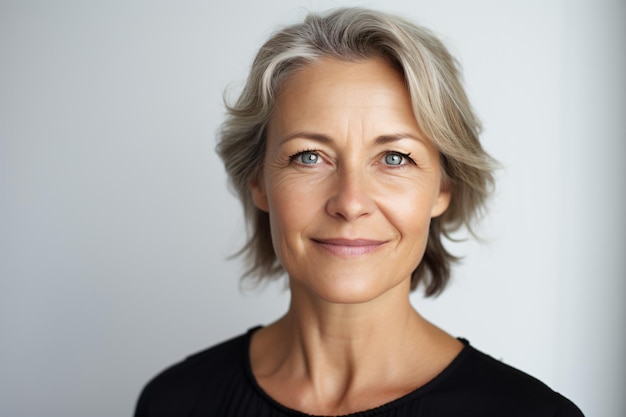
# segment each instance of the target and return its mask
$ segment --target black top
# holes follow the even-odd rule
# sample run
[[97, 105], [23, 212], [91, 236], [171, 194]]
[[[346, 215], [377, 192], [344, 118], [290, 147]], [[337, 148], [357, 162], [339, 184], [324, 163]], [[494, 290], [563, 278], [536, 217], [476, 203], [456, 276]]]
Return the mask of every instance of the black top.
[[[533, 377], [502, 363], [470, 346], [469, 342], [461, 340], [466, 346], [447, 368], [427, 384], [398, 399], [376, 408], [351, 414], [350, 417], [367, 417], [380, 416], [397, 417], [408, 416], [441, 417], [486, 416], [579, 417], [583, 414], [574, 404]], [[162, 372], [146, 385], [138, 401], [135, 417], [211, 417], [266, 417], [309, 416], [279, 404], [265, 393], [253, 376], [249, 359], [249, 344], [254, 328], [242, 335], [196, 354]]]

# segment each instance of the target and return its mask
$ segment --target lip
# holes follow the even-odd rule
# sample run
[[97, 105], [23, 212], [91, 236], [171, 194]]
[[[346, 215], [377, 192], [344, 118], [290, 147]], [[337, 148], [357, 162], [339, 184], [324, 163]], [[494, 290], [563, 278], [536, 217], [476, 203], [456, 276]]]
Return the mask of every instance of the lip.
[[387, 242], [385, 241], [368, 239], [361, 239], [332, 238], [328, 239], [312, 239], [315, 243], [327, 251], [335, 255], [343, 257], [355, 257], [364, 255], [375, 251], [382, 247]]

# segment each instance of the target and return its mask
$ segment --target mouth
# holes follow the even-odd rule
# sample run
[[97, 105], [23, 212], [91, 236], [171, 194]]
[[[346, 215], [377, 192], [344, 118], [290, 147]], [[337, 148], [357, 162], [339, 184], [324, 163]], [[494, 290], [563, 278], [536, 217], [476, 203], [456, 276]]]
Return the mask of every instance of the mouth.
[[381, 248], [387, 241], [364, 239], [354, 239], [332, 238], [330, 239], [312, 239], [314, 243], [315, 243], [327, 251], [335, 255], [343, 257], [356, 257], [371, 253]]

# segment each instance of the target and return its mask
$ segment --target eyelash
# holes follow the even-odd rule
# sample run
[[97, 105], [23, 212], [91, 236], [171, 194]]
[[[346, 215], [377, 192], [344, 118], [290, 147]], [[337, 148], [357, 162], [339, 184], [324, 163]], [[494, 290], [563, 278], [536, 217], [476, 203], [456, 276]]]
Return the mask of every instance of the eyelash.
[[[392, 150], [388, 150], [383, 153], [383, 158], [384, 158], [388, 155], [397, 155], [401, 156], [404, 160], [410, 164], [415, 165], [417, 165], [415, 161], [411, 156], [411, 153], [405, 153], [397, 151]], [[388, 166], [395, 167], [400, 167], [406, 164], [395, 165], [390, 165]]]
[[[393, 154], [401, 156], [406, 162], [413, 165], [417, 165], [415, 161], [411, 156], [411, 153], [404, 153], [399, 151], [391, 150], [387, 150], [382, 153], [382, 159], [389, 155]], [[293, 162], [299, 157], [304, 154], [309, 153], [313, 153], [317, 155], [317, 156], [321, 158], [320, 151], [312, 148], [308, 148], [304, 150], [299, 151], [289, 156], [289, 162]], [[406, 164], [395, 165], [387, 165], [393, 167], [401, 167]]]
[[299, 151], [289, 156], [289, 162], [292, 162], [302, 155], [308, 153], [313, 153], [320, 157], [320, 151], [315, 149], [309, 148], [306, 149], [301, 151]]

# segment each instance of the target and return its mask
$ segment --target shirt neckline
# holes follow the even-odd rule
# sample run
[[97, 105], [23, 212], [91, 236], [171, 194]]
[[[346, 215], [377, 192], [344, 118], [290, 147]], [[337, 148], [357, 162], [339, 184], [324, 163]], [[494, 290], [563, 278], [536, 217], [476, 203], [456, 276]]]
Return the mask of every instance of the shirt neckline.
[[[406, 394], [398, 398], [376, 407], [340, 416], [338, 417], [374, 417], [388, 412], [392, 409], [400, 406], [406, 402], [421, 396], [430, 391], [447, 379], [465, 359], [473, 349], [468, 340], [461, 338], [456, 338], [463, 343], [464, 347], [448, 366], [441, 371], [438, 375], [425, 384]], [[252, 371], [250, 356], [250, 347], [252, 335], [264, 326], [256, 326], [248, 330], [244, 337], [243, 341], [242, 350], [243, 362], [248, 381], [257, 393], [271, 408], [279, 410], [287, 416], [300, 417], [332, 417], [308, 414], [285, 406], [277, 401], [267, 393], [258, 383]]]

